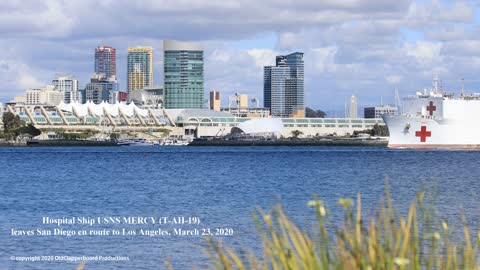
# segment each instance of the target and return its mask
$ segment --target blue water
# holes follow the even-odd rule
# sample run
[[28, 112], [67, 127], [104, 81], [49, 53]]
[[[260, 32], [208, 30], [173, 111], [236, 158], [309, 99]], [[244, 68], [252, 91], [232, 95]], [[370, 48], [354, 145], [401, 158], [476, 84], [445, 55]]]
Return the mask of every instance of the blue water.
[[[422, 187], [438, 191], [437, 203], [440, 217], [458, 218], [463, 207], [471, 224], [477, 224], [478, 219], [480, 182], [479, 151], [435, 151], [391, 150], [378, 147], [140, 147], [40, 148], [0, 148], [0, 269], [75, 269], [78, 263], [70, 262], [21, 262], [9, 260], [11, 256], [128, 256], [130, 260], [121, 262], [88, 262], [85, 269], [164, 269], [164, 262], [168, 257], [176, 269], [190, 269], [196, 264], [201, 270], [207, 262], [203, 252], [205, 241], [203, 237], [179, 236], [156, 237], [122, 236], [61, 237], [57, 236], [11, 236], [11, 229], [58, 228], [54, 225], [41, 225], [42, 217], [170, 216], [190, 216], [201, 217], [201, 227], [233, 228], [234, 236], [216, 238], [239, 249], [246, 246], [258, 250], [258, 237], [250, 214], [258, 208], [266, 209], [281, 202], [294, 220], [308, 228], [313, 213], [306, 205], [314, 193], [325, 201], [334, 216], [340, 215], [336, 203], [339, 197], [355, 198], [357, 193], [361, 193], [366, 215], [373, 214], [384, 191], [385, 176], [389, 178], [393, 198], [400, 211], [404, 211]], [[61, 227], [67, 229], [79, 229], [78, 225]], [[103, 225], [107, 228], [123, 227], [116, 225]]]

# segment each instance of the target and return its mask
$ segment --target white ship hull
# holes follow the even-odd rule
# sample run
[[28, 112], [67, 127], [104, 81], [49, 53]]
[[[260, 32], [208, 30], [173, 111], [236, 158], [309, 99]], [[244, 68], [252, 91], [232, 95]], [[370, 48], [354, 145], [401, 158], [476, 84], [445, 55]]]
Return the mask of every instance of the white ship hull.
[[388, 147], [391, 148], [445, 149], [480, 149], [480, 121], [471, 121], [448, 119], [435, 119], [419, 117], [415, 117], [403, 115], [397, 116], [384, 115], [383, 118], [389, 130], [390, 135]]

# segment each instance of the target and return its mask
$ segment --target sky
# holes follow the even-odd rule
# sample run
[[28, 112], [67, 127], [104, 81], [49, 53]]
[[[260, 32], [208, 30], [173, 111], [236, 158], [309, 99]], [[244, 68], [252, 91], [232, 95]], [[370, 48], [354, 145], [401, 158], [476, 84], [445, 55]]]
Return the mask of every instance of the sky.
[[79, 80], [81, 85], [87, 84], [93, 72], [94, 50], [96, 46], [107, 45], [117, 48], [117, 75], [121, 89], [126, 89], [126, 56], [128, 47], [151, 45], [154, 49], [154, 85], [163, 85], [162, 41], [168, 39], [197, 42], [205, 47], [205, 93], [214, 89], [222, 92], [224, 106], [228, 96], [238, 92], [263, 100], [263, 66], [274, 64], [276, 55], [300, 51], [305, 53], [305, 101], [307, 106], [326, 111], [330, 114], [341, 114], [351, 95], [357, 96], [359, 107], [393, 103], [395, 85], [401, 97], [432, 86], [432, 77], [438, 73], [446, 91], [460, 93], [463, 78], [466, 91], [478, 92], [480, 85], [478, 74], [480, 70], [480, 3], [476, 1], [409, 0], [220, 0], [10, 0], [0, 2], [0, 101], [9, 101], [16, 95], [22, 95], [26, 88], [46, 86], [58, 74], [72, 74]]

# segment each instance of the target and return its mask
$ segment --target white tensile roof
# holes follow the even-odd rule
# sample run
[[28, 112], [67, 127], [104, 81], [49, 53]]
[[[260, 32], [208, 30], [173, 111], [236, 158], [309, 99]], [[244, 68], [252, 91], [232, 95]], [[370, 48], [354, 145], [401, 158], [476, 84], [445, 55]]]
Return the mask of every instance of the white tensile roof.
[[145, 117], [148, 115], [148, 111], [140, 108], [136, 106], [133, 102], [127, 105], [126, 103], [122, 102], [114, 104], [107, 103], [103, 101], [102, 103], [98, 104], [93, 103], [92, 101], [88, 101], [87, 103], [83, 104], [76, 102], [66, 104], [62, 101], [58, 106], [59, 110], [67, 111], [73, 113], [79, 117], [87, 116], [91, 114], [95, 116], [104, 116], [105, 111], [112, 116], [116, 117], [120, 115], [120, 110], [125, 116], [131, 117], [135, 114]]
[[283, 128], [283, 123], [281, 119], [275, 118], [256, 118], [240, 123], [237, 127], [240, 129], [246, 134], [270, 133], [272, 133], [277, 134], [282, 132]]

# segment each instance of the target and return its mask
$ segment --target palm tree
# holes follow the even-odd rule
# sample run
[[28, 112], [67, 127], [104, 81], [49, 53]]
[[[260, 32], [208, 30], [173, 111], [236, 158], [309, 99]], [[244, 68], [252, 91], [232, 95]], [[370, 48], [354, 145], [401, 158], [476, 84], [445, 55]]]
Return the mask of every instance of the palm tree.
[[298, 138], [301, 134], [302, 136], [303, 132], [298, 130], [295, 130], [291, 132], [291, 133], [293, 137], [294, 138]]

